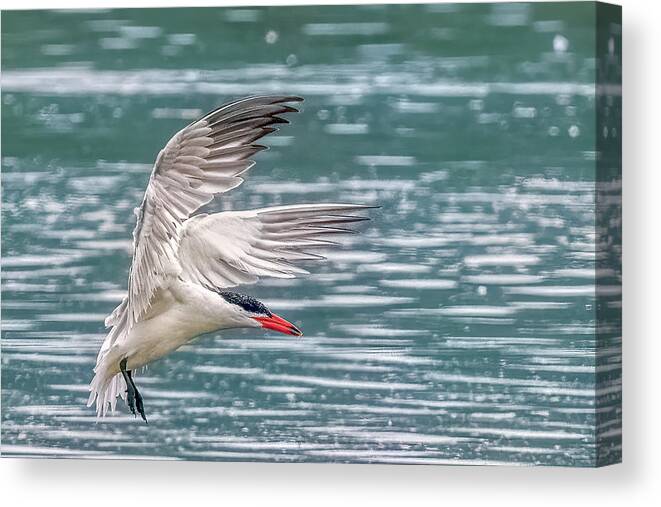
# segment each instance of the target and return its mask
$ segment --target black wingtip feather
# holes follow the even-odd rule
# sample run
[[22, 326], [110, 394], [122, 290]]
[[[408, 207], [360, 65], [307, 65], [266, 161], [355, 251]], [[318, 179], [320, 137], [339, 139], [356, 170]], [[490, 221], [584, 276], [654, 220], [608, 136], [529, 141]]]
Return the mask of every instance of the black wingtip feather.
[[299, 112], [299, 110], [291, 106], [285, 106], [287, 105], [283, 106], [282, 107], [282, 112], [277, 114], [293, 113], [298, 112]]
[[207, 120], [208, 126], [211, 126], [218, 121], [228, 123], [237, 123], [247, 119], [255, 119], [273, 117], [278, 114], [282, 114], [298, 112], [298, 109], [285, 104], [288, 102], [300, 102], [304, 100], [300, 97], [294, 96], [253, 96], [240, 99], [224, 104], [209, 112], [197, 121]]

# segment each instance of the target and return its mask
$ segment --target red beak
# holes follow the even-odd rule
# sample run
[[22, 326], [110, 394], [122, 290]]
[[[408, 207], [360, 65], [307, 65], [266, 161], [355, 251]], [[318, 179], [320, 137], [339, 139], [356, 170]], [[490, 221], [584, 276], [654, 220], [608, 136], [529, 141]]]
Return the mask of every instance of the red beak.
[[295, 326], [289, 322], [274, 314], [268, 317], [252, 317], [256, 320], [261, 323], [262, 327], [266, 329], [270, 329], [281, 333], [296, 336], [302, 336], [302, 332]]

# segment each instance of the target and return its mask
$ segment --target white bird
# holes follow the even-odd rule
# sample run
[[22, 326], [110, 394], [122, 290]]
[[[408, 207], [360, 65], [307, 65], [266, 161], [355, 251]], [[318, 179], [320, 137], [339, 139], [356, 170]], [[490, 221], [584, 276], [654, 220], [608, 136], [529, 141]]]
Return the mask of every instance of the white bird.
[[270, 311], [264, 304], [249, 296], [227, 291], [231, 287], [255, 282], [261, 277], [293, 278], [308, 272], [293, 263], [324, 258], [308, 250], [338, 244], [328, 239], [336, 233], [352, 232], [342, 225], [368, 219], [353, 213], [371, 207], [352, 204], [298, 204], [251, 210], [191, 215], [217, 195], [230, 191], [241, 184], [246, 173], [255, 163], [248, 158], [266, 148], [252, 143], [275, 130], [273, 125], [288, 122], [276, 115], [298, 111], [286, 103], [304, 100], [293, 96], [258, 96], [238, 100], [219, 107], [175, 134], [157, 156], [141, 206], [136, 211], [137, 223], [133, 233], [133, 257], [128, 279], [128, 294], [105, 321], [110, 330], [99, 351], [90, 388], [89, 407], [95, 402], [98, 417], [115, 410], [118, 396], [125, 399], [132, 413], [138, 412], [146, 422], [143, 399], [135, 385], [132, 372], [169, 353], [202, 334], [222, 329], [259, 327], [295, 336], [303, 334], [294, 325]]

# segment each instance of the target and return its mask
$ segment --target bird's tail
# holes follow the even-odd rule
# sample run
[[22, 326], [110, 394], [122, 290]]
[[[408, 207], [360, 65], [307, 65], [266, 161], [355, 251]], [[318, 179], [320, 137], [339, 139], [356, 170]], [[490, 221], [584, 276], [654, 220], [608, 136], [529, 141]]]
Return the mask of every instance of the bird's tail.
[[106, 320], [105, 325], [112, 328], [107, 335], [99, 351], [93, 377], [89, 387], [90, 395], [87, 402], [87, 407], [91, 406], [96, 402], [97, 417], [105, 417], [109, 409], [114, 413], [117, 402], [117, 397], [125, 398], [127, 386], [123, 376], [111, 365], [118, 364], [119, 360], [112, 351], [115, 343], [125, 335], [127, 316], [128, 299], [126, 297]]
[[90, 384], [90, 395], [87, 402], [87, 407], [92, 406], [96, 401], [96, 411], [98, 417], [105, 417], [109, 411], [115, 412], [118, 396], [124, 399], [127, 388], [126, 382], [120, 373], [108, 377], [100, 367], [96, 372]]

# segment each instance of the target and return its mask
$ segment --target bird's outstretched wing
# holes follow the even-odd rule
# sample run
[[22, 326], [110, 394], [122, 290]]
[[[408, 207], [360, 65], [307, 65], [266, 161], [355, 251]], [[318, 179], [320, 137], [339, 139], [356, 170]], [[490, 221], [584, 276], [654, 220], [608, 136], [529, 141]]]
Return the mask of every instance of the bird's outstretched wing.
[[266, 148], [253, 142], [275, 130], [273, 124], [289, 123], [276, 115], [298, 111], [285, 103], [303, 100], [296, 96], [260, 96], [251, 97], [226, 104], [195, 121], [173, 136], [158, 156], [141, 205], [137, 213], [138, 219], [133, 233], [134, 243], [133, 259], [128, 284], [128, 293], [125, 309], [129, 328], [145, 314], [156, 291], [169, 283], [169, 277], [179, 275], [180, 267], [177, 255], [183, 224], [196, 210], [212, 200], [215, 194], [226, 192], [240, 185], [243, 181], [242, 175], [255, 164], [249, 157]]
[[333, 240], [338, 234], [352, 232], [346, 225], [369, 219], [355, 213], [371, 207], [351, 204], [301, 204], [235, 212], [224, 212], [193, 217], [185, 222], [179, 246], [179, 259], [182, 271], [180, 275], [186, 280], [211, 288], [219, 289], [255, 282], [261, 277], [292, 278], [308, 272], [295, 264], [299, 261], [323, 259], [323, 257], [310, 251], [336, 244]]

